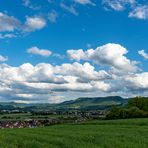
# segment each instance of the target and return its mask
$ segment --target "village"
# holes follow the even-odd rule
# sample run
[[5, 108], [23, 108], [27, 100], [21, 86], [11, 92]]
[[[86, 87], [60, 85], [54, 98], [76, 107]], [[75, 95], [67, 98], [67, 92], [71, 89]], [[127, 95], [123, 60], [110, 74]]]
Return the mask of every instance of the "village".
[[[53, 110], [55, 111], [30, 112], [24, 113], [14, 110], [8, 111], [1, 111], [0, 124], [0, 129], [11, 128], [35, 128], [39, 127], [55, 125], [55, 124], [68, 123], [74, 123], [74, 124], [90, 120], [95, 119], [100, 119], [105, 117], [105, 112], [103, 111], [64, 111], [57, 111]], [[26, 117], [24, 118], [21, 119], [19, 116], [22, 116], [22, 115]]]
[[40, 127], [44, 126], [57, 124], [60, 123], [58, 120], [50, 119], [46, 120], [31, 120], [17, 121], [0, 121], [0, 129], [11, 128], [33, 128]]

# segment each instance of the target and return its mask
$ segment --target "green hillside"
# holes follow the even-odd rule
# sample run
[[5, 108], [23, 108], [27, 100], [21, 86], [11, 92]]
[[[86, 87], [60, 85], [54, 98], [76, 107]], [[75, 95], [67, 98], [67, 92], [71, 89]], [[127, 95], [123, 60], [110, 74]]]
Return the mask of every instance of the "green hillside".
[[127, 103], [127, 100], [122, 98], [118, 96], [109, 96], [107, 97], [95, 97], [79, 98], [75, 100], [69, 101], [64, 102], [58, 105], [57, 106], [57, 107], [62, 108], [78, 109], [104, 109], [109, 108], [114, 105], [123, 105]]
[[127, 103], [127, 99], [123, 99], [122, 97], [116, 96], [109, 96], [107, 97], [95, 97], [79, 98], [75, 100], [66, 101], [58, 104], [50, 104], [46, 103], [38, 104], [23, 104], [19, 103], [9, 102], [0, 103], [0, 109], [16, 109], [18, 108], [28, 110], [38, 110], [55, 109], [91, 109], [89, 110], [98, 109], [106, 109], [110, 108], [115, 105], [123, 105]]

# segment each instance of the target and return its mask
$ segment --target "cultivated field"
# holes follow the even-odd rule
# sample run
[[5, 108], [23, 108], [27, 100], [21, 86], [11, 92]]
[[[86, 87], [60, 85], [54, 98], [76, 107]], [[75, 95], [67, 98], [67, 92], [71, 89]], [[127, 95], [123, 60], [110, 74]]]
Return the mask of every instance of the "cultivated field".
[[101, 121], [93, 121], [85, 123], [77, 124], [69, 124], [57, 125], [48, 127], [31, 129], [28, 128], [24, 129], [1, 129], [0, 132], [0, 148], [148, 148], [148, 119], [128, 119], [127, 120], [123, 120]]

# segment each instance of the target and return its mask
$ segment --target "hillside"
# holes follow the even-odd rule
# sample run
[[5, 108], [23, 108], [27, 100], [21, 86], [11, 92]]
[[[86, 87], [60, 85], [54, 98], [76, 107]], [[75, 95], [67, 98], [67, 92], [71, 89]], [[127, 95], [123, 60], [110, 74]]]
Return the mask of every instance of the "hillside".
[[127, 99], [121, 98], [123, 97], [115, 96], [109, 96], [107, 97], [93, 97], [79, 98], [75, 100], [66, 101], [58, 104], [50, 104], [46, 103], [40, 104], [25, 104], [10, 102], [4, 103], [0, 103], [0, 109], [19, 109], [32, 110], [36, 110], [53, 109], [80, 109], [85, 110], [85, 109], [89, 110], [98, 109], [107, 109], [115, 105], [123, 105], [127, 103]]
[[63, 108], [76, 109], [105, 109], [110, 107], [114, 105], [121, 105], [126, 104], [127, 100], [122, 98], [123, 97], [115, 96], [110, 96], [106, 97], [98, 97], [90, 98], [92, 97], [83, 98], [79, 98], [75, 100], [70, 101], [66, 101], [58, 105], [59, 108]]

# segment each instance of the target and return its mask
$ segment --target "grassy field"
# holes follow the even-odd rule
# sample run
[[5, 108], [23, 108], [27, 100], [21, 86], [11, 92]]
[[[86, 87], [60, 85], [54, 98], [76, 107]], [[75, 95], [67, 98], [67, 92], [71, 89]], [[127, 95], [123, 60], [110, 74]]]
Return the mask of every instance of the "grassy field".
[[14, 121], [18, 120], [33, 119], [40, 119], [53, 118], [64, 117], [68, 117], [68, 115], [33, 115], [30, 113], [15, 113], [13, 114], [0, 114], [0, 121], [10, 121], [8, 120], [13, 121], [14, 119]]
[[48, 127], [32, 129], [1, 129], [0, 132], [0, 148], [148, 148], [148, 119], [129, 119], [127, 120], [123, 120], [101, 121], [93, 121], [85, 123], [78, 124], [72, 125], [74, 124], [69, 124], [57, 125]]

